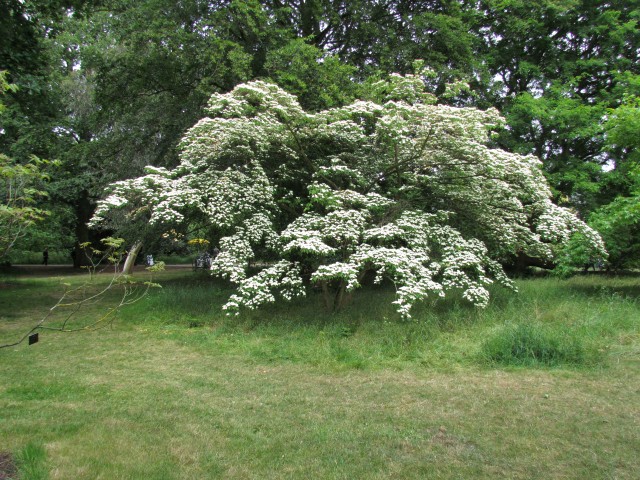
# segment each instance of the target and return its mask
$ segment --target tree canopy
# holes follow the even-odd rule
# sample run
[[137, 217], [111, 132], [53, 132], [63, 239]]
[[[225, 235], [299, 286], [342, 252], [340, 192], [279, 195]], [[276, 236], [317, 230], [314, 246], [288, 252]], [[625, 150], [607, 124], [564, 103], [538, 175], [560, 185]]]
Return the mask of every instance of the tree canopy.
[[[310, 113], [349, 104], [363, 96], [372, 79], [385, 79], [391, 72], [412, 73], [415, 59], [422, 59], [433, 73], [424, 79], [430, 90], [450, 105], [498, 109], [507, 122], [490, 143], [510, 152], [539, 157], [557, 203], [574, 209], [584, 219], [594, 219], [618, 198], [635, 198], [634, 173], [638, 160], [631, 139], [633, 121], [625, 128], [611, 119], [631, 118], [633, 99], [640, 95], [640, 30], [638, 26], [638, 0], [599, 2], [591, 0], [486, 0], [388, 1], [358, 0], [231, 0], [175, 2], [170, 0], [6, 0], [0, 8], [0, 70], [8, 71], [8, 80], [19, 88], [5, 97], [6, 111], [0, 126], [0, 153], [23, 165], [33, 156], [62, 161], [47, 187], [52, 214], [47, 225], [61, 234], [54, 244], [70, 246], [69, 233], [73, 232], [76, 245], [93, 239], [95, 233], [85, 228], [104, 186], [113, 181], [141, 175], [144, 165], [172, 168], [179, 164], [178, 146], [185, 131], [204, 115], [208, 99], [213, 93], [225, 94], [241, 83], [253, 80], [272, 81], [298, 98], [300, 105]], [[637, 255], [624, 247], [628, 254], [611, 258], [610, 267], [623, 268], [637, 261]], [[447, 85], [459, 79], [471, 87], [450, 96]], [[638, 241], [633, 227], [625, 246]]]
[[[490, 135], [503, 121], [497, 111], [435, 105], [436, 98], [426, 91], [421, 75], [392, 75], [389, 80], [370, 83], [361, 101], [315, 113], [303, 110], [296, 98], [270, 82], [256, 81], [237, 86], [228, 94], [213, 94], [207, 106], [208, 117], [201, 119], [181, 140], [181, 163], [174, 169], [147, 167], [148, 175], [112, 184], [110, 196], [100, 202], [93, 222], [106, 224], [115, 212], [125, 212], [133, 223], [138, 217], [153, 224], [172, 226], [176, 223], [200, 224], [220, 233], [220, 252], [211, 269], [239, 286], [225, 307], [231, 311], [276, 300], [276, 293], [286, 299], [305, 294], [305, 284], [314, 284], [323, 290], [328, 308], [339, 308], [370, 273], [377, 283], [388, 277], [396, 286], [398, 311], [407, 318], [412, 304], [431, 295], [442, 296], [449, 290], [461, 290], [464, 298], [481, 307], [488, 303], [488, 285], [494, 281], [511, 286], [498, 261], [520, 253], [550, 261], [577, 233], [593, 255], [605, 255], [599, 235], [568, 210], [554, 205], [539, 159], [488, 147]], [[248, 273], [248, 260], [270, 258], [269, 266], [254, 274]]]

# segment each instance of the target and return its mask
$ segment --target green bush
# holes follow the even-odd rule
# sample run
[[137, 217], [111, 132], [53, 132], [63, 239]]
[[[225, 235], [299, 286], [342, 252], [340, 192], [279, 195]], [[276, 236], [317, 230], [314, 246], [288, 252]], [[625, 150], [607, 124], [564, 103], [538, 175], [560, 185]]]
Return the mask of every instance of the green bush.
[[482, 356], [489, 362], [494, 364], [520, 366], [534, 366], [583, 365], [588, 362], [587, 350], [578, 336], [572, 335], [537, 324], [524, 323], [515, 325], [507, 325], [488, 338], [481, 346]]

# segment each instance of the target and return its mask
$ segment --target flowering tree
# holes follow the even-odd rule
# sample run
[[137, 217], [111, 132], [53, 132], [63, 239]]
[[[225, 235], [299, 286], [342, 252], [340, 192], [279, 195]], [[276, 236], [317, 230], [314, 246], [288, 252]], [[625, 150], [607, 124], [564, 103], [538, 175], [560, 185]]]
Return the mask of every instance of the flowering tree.
[[[604, 252], [599, 236], [572, 213], [553, 204], [538, 159], [487, 147], [490, 133], [503, 122], [497, 112], [435, 105], [435, 97], [425, 92], [421, 77], [394, 75], [388, 80], [370, 84], [367, 99], [314, 114], [304, 111], [294, 97], [272, 84], [256, 81], [236, 87], [231, 93], [213, 95], [207, 108], [210, 116], [199, 121], [181, 140], [181, 164], [173, 170], [149, 167], [145, 176], [112, 184], [109, 195], [98, 206], [93, 223], [105, 223], [118, 211], [125, 211], [133, 219], [142, 214], [152, 223], [202, 222], [219, 230], [221, 252], [212, 264], [212, 272], [237, 283], [237, 289], [224, 308], [236, 314], [240, 307], [254, 308], [280, 297], [286, 299], [305, 294], [306, 285], [314, 284], [322, 289], [328, 309], [340, 308], [370, 271], [376, 283], [387, 277], [396, 285], [396, 308], [403, 317], [409, 317], [412, 304], [431, 295], [443, 297], [447, 291], [458, 290], [473, 304], [485, 307], [489, 298], [487, 286], [495, 281], [512, 288], [498, 261], [520, 253], [549, 261], [577, 233], [594, 252]], [[257, 273], [249, 276], [247, 268], [250, 259], [265, 254], [276, 260]]]

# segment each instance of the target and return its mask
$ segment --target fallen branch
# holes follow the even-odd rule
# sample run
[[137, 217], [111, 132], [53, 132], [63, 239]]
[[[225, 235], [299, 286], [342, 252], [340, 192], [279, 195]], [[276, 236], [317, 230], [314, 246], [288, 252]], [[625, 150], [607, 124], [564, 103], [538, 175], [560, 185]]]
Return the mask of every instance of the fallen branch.
[[[164, 270], [164, 262], [157, 262], [154, 266], [146, 268], [150, 273], [149, 281], [139, 282], [135, 281], [128, 275], [119, 271], [119, 264], [125, 252], [119, 250], [123, 243], [122, 239], [109, 238], [102, 241], [108, 247], [104, 252], [96, 249], [85, 249], [90, 262], [88, 269], [90, 274], [89, 281], [75, 288], [67, 288], [59, 299], [35, 325], [19, 338], [16, 342], [0, 345], [0, 349], [16, 346], [28, 339], [36, 330], [48, 330], [64, 332], [71, 332], [95, 330], [111, 325], [115, 313], [123, 307], [137, 302], [143, 299], [152, 287], [160, 287], [160, 285], [153, 282], [153, 274], [160, 271]], [[116, 304], [108, 308], [98, 319], [80, 327], [70, 328], [69, 323], [78, 313], [82, 307], [98, 303], [112, 290], [119, 286], [123, 286], [123, 292]], [[103, 260], [108, 260], [114, 268], [114, 272], [108, 284], [94, 293], [88, 293], [88, 288], [95, 278], [96, 271]], [[45, 325], [58, 310], [67, 308], [72, 309], [68, 313], [60, 326]], [[95, 254], [99, 256], [98, 260], [94, 259]], [[75, 298], [78, 293], [80, 298]]]

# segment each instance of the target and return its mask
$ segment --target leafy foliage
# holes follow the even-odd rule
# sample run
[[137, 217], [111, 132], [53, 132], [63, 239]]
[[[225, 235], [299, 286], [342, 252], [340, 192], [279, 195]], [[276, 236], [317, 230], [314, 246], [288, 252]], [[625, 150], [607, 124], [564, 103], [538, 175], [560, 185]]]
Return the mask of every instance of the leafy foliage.
[[43, 162], [34, 157], [31, 163], [20, 165], [0, 153], [0, 259], [4, 259], [17, 242], [26, 235], [28, 230], [37, 222], [42, 220], [49, 213], [45, 210], [37, 207], [35, 203], [39, 197], [46, 196], [46, 192], [38, 187], [39, 182], [48, 177], [40, 168]]
[[640, 263], [640, 154], [640, 141], [638, 134], [640, 127], [640, 97], [630, 96], [618, 107], [609, 111], [609, 117], [605, 125], [607, 136], [607, 146], [610, 151], [624, 154], [624, 159], [614, 163], [611, 182], [615, 184], [618, 193], [612, 201], [595, 210], [589, 217], [589, 224], [601, 233], [609, 253], [609, 268], [616, 269], [637, 267]]
[[572, 1], [543, 0], [532, 2], [517, 0], [488, 0], [480, 3], [470, 22], [479, 40], [478, 51], [485, 63], [489, 76], [477, 89], [487, 103], [500, 109], [504, 114], [510, 127], [502, 133], [499, 143], [504, 147], [523, 153], [533, 153], [542, 159], [550, 182], [559, 201], [577, 208], [583, 216], [611, 200], [625, 189], [617, 172], [606, 173], [601, 166], [624, 163], [631, 152], [607, 148], [605, 123], [612, 110], [618, 108], [625, 94], [637, 92], [640, 60], [638, 18], [638, 0], [603, 2], [590, 0]]
[[[30, 228], [48, 214], [46, 210], [39, 208], [36, 204], [38, 198], [46, 196], [46, 192], [41, 187], [41, 182], [49, 177], [41, 168], [46, 162], [32, 156], [29, 162], [22, 164], [0, 153], [0, 260], [4, 260], [17, 241], [24, 237]], [[0, 96], [7, 91], [17, 91], [17, 86], [6, 81], [6, 72], [0, 70]], [[0, 100], [0, 116], [5, 110], [5, 105]]]
[[600, 208], [591, 215], [589, 223], [600, 232], [609, 252], [609, 264], [614, 269], [636, 267], [640, 264], [640, 174], [637, 170], [633, 177], [635, 179], [634, 187], [629, 196], [620, 196], [610, 203]]

